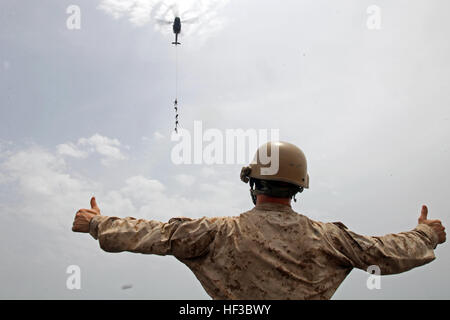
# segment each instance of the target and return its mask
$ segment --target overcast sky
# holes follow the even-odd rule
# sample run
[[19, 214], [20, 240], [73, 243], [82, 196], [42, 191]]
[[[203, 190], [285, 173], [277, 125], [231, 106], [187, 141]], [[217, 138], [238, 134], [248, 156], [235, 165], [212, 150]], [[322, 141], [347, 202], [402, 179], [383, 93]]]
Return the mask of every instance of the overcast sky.
[[[173, 1], [93, 0], [1, 0], [0, 9], [0, 298], [119, 299], [210, 299], [192, 273], [173, 257], [147, 256], [129, 253], [112, 254], [103, 252], [89, 235], [70, 232], [74, 214], [79, 208], [88, 207], [90, 196], [95, 195], [103, 214], [165, 221], [175, 216], [234, 216], [253, 207], [246, 186], [239, 179], [241, 165], [176, 165], [170, 160], [174, 143], [170, 138], [174, 126], [175, 58], [171, 25], [156, 25], [155, 20], [172, 18], [169, 8]], [[293, 205], [295, 210], [319, 221], [341, 221], [354, 231], [366, 235], [381, 235], [414, 229], [422, 203], [428, 205], [430, 218], [449, 222], [450, 158], [450, 81], [449, 2], [445, 0], [422, 1], [308, 0], [217, 0], [213, 1], [183, 0], [178, 9], [183, 18], [201, 17], [194, 25], [184, 25], [179, 48], [178, 98], [181, 127], [191, 131], [195, 120], [202, 121], [204, 129], [279, 129], [280, 138], [302, 147], [309, 162], [310, 186]], [[367, 273], [355, 269], [336, 292], [334, 299], [450, 299], [450, 287], [448, 243], [436, 249], [436, 261], [403, 274], [383, 277], [380, 290], [367, 290]], [[66, 289], [67, 267], [72, 264], [81, 267], [81, 290]], [[67, 28], [68, 6], [77, 5], [81, 11], [80, 29]], [[381, 9], [380, 29], [368, 29], [372, 4]]]

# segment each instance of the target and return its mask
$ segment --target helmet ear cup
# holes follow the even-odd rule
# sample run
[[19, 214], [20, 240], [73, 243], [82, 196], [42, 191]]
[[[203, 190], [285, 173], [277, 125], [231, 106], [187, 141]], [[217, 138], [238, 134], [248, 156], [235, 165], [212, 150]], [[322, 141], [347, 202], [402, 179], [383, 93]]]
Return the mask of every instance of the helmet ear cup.
[[247, 166], [248, 167], [243, 167], [241, 170], [240, 177], [241, 181], [245, 182], [243, 183], [248, 183], [250, 178], [251, 170], [251, 168]]

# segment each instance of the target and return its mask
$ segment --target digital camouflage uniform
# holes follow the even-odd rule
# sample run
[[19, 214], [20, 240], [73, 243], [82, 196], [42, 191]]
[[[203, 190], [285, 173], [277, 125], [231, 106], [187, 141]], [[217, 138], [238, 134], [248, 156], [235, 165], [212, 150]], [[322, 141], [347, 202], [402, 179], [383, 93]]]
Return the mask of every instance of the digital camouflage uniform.
[[400, 273], [425, 264], [435, 259], [433, 250], [438, 242], [438, 237], [431, 227], [421, 224], [412, 231], [378, 237], [363, 236], [350, 231], [341, 223], [327, 223], [317, 222], [295, 212], [288, 206], [272, 203], [264, 203], [238, 216], [194, 219], [184, 218], [173, 218], [167, 223], [129, 218], [122, 219], [114, 217], [96, 216], [92, 219], [90, 226], [90, 234], [98, 240], [102, 249], [109, 252], [127, 251], [147, 254], [172, 255], [189, 267], [196, 276], [208, 294], [214, 299], [330, 299], [338, 287], [354, 267], [365, 270], [372, 265], [378, 265], [382, 275]]

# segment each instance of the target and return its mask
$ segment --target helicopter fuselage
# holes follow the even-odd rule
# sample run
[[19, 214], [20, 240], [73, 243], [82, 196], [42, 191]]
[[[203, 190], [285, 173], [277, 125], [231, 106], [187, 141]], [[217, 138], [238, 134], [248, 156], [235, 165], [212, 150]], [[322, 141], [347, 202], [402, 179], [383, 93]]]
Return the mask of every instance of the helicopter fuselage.
[[175, 34], [179, 34], [181, 31], [181, 19], [178, 17], [176, 17], [173, 24], [173, 31]]
[[171, 44], [178, 45], [182, 43], [178, 42], [178, 36], [181, 31], [181, 19], [179, 17], [175, 17], [175, 19], [173, 25], [173, 31], [175, 35], [175, 41]]

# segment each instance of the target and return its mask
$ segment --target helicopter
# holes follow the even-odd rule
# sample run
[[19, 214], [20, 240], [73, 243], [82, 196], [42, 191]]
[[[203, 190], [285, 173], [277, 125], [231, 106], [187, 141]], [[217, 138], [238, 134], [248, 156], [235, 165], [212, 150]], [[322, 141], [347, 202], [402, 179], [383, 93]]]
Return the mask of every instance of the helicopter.
[[156, 19], [156, 20], [159, 24], [166, 25], [172, 24], [173, 33], [175, 34], [175, 41], [171, 43], [176, 46], [182, 44], [178, 41], [178, 37], [181, 32], [181, 27], [182, 23], [186, 23], [188, 24], [197, 22], [199, 19], [198, 17], [194, 17], [189, 19], [181, 20], [176, 7], [173, 6], [168, 9], [172, 11], [172, 12], [174, 16], [174, 20], [172, 21], [161, 19]]
[[181, 21], [180, 17], [175, 17], [175, 19], [173, 23], [173, 31], [175, 35], [175, 42], [171, 42], [173, 43], [171, 44], [178, 45], [182, 43], [178, 42], [178, 35], [180, 34], [181, 30]]

